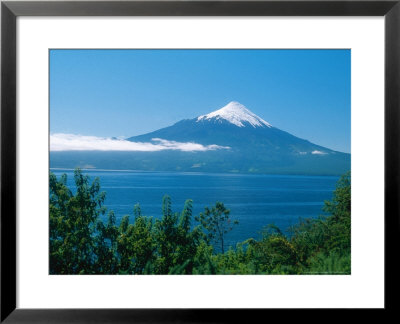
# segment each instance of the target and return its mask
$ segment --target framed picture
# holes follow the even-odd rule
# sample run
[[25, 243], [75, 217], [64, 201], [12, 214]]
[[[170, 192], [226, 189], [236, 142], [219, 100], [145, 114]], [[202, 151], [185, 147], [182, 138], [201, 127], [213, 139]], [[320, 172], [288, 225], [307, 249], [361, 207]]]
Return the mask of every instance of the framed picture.
[[48, 321], [53, 322], [234, 321], [237, 313], [275, 308], [393, 308], [395, 302], [389, 297], [398, 284], [391, 258], [398, 238], [399, 88], [400, 5], [397, 1], [210, 1], [130, 1], [122, 2], [2, 1], [1, 201], [1, 321], [12, 322]]

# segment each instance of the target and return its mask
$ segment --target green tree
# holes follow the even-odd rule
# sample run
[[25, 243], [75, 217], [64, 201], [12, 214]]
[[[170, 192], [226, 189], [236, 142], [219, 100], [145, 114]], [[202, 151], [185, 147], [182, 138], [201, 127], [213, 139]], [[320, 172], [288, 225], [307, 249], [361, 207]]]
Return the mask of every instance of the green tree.
[[350, 273], [350, 269], [351, 231], [351, 175], [349, 171], [341, 177], [337, 183], [332, 200], [325, 201], [323, 210], [328, 214], [317, 219], [307, 219], [292, 227], [292, 233], [291, 242], [298, 253], [299, 261], [302, 265], [305, 272], [328, 272], [335, 268], [334, 273]]
[[332, 215], [326, 219], [330, 230], [330, 234], [326, 241], [325, 246], [326, 250], [339, 252], [350, 251], [351, 245], [351, 175], [349, 171], [341, 177], [338, 182], [331, 201], [325, 201], [324, 211]]
[[112, 274], [118, 273], [119, 263], [117, 253], [117, 241], [119, 233], [117, 228], [115, 224], [116, 222], [114, 212], [110, 211], [108, 214], [108, 220], [105, 225], [101, 220], [98, 220], [97, 225], [97, 234], [95, 237], [94, 253], [97, 255], [96, 269], [96, 273], [105, 274], [103, 273]]
[[[253, 274], [257, 273], [272, 274], [311, 273], [347, 274], [351, 272], [350, 242], [351, 208], [351, 182], [350, 173], [343, 175], [338, 182], [331, 200], [325, 202], [324, 207], [326, 214], [316, 219], [304, 219], [298, 224], [292, 227], [291, 236], [286, 236], [276, 225], [270, 225], [265, 228], [261, 240], [249, 239], [224, 252], [225, 235], [231, 231], [237, 222], [231, 220], [229, 210], [219, 201], [211, 208], [205, 207], [205, 211], [195, 218], [200, 224], [192, 227], [193, 204], [191, 200], [186, 201], [181, 213], [173, 213], [171, 205], [171, 200], [168, 195], [163, 198], [161, 219], [154, 221], [151, 217], [143, 216], [139, 204], [135, 205], [133, 210], [134, 218], [131, 224], [129, 215], [123, 217], [118, 227], [113, 211], [109, 212], [106, 222], [101, 221], [107, 210], [104, 204], [106, 194], [100, 191], [100, 184], [97, 178], [92, 181], [78, 169], [74, 171], [75, 188], [71, 190], [67, 187], [67, 178], [65, 174], [58, 179], [50, 172], [49, 190], [50, 230], [50, 274], [117, 274]], [[215, 253], [212, 243], [220, 247], [221, 253]]]
[[205, 211], [201, 213], [195, 218], [200, 224], [205, 234], [205, 238], [208, 242], [212, 242], [220, 245], [222, 253], [224, 253], [224, 241], [226, 234], [230, 232], [233, 228], [233, 226], [238, 224], [237, 220], [232, 221], [230, 218], [230, 210], [225, 208], [224, 204], [220, 202], [216, 202], [216, 205], [211, 208], [205, 206]]
[[187, 200], [181, 213], [173, 213], [171, 207], [171, 198], [167, 195], [163, 197], [162, 209], [163, 215], [161, 219], [155, 222], [155, 236], [157, 247], [157, 257], [155, 267], [156, 273], [164, 274], [171, 273], [177, 274], [180, 273], [192, 273], [194, 260], [196, 253], [199, 240], [201, 235], [198, 227], [191, 230], [192, 206], [192, 200]]
[[333, 198], [329, 201], [325, 201], [323, 210], [331, 215], [331, 219], [335, 221], [344, 220], [349, 221], [351, 214], [351, 175], [350, 171], [340, 177], [336, 185], [335, 191], [333, 193]]
[[155, 234], [157, 245], [157, 249], [158, 255], [156, 263], [156, 271], [161, 274], [167, 274], [174, 265], [174, 255], [176, 251], [177, 244], [176, 240], [177, 234], [177, 226], [178, 214], [172, 212], [171, 205], [171, 198], [167, 195], [163, 197], [162, 208], [162, 212], [163, 214], [161, 220], [156, 220], [155, 227]]
[[259, 241], [253, 241], [251, 245], [254, 252], [253, 255], [256, 270], [258, 271], [268, 273], [280, 273], [293, 272], [293, 268], [295, 268], [297, 264], [297, 252], [292, 243], [288, 241], [287, 237], [281, 232], [279, 228], [274, 225], [269, 225], [264, 230], [262, 234], [262, 239]]
[[133, 250], [134, 252], [132, 261], [134, 265], [133, 266], [134, 273], [139, 274], [143, 274], [147, 263], [151, 262], [155, 259], [153, 255], [156, 247], [153, 232], [153, 221], [152, 217], [142, 216], [139, 204], [136, 204], [134, 210], [135, 220], [132, 225], [132, 229], [131, 234]]
[[119, 235], [117, 241], [117, 250], [120, 257], [120, 262], [119, 273], [126, 274], [144, 274], [147, 263], [151, 263], [153, 260], [153, 254], [155, 249], [155, 245], [153, 231], [153, 223], [152, 218], [141, 215], [140, 207], [137, 203], [134, 208], [134, 212], [135, 218], [133, 223], [129, 225], [129, 215], [124, 216], [119, 227]]
[[213, 258], [213, 247], [209, 245], [202, 239], [197, 246], [196, 253], [194, 257], [194, 261], [193, 274], [203, 274], [208, 275], [213, 274], [217, 274], [218, 270], [217, 264]]
[[185, 204], [180, 216], [178, 223], [176, 234], [176, 252], [175, 257], [174, 264], [180, 266], [179, 270], [183, 273], [192, 273], [193, 269], [194, 258], [196, 254], [199, 241], [200, 237], [200, 232], [198, 227], [191, 229], [191, 225], [193, 204], [192, 200], [186, 200]]
[[66, 175], [61, 176], [59, 181], [51, 172], [49, 180], [49, 187], [50, 191], [49, 200], [50, 228], [50, 273], [66, 274], [83, 273], [96, 273], [98, 261], [95, 251], [96, 239], [96, 223], [99, 216], [105, 214], [106, 209], [103, 205], [105, 198], [105, 193], [100, 191], [99, 179], [97, 177], [91, 184], [88, 177], [83, 175], [80, 169], [74, 170], [74, 180], [76, 188], [76, 193], [74, 194], [67, 188], [67, 179]]

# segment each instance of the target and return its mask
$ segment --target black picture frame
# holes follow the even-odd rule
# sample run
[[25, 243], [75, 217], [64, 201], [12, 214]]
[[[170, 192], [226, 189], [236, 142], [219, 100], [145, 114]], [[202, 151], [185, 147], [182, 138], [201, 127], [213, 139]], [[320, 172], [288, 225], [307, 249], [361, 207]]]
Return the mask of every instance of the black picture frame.
[[400, 174], [399, 170], [400, 152], [400, 0], [343, 1], [325, 0], [300, 1], [272, 0], [246, 1], [167, 1], [1, 1], [1, 242], [1, 322], [10, 323], [115, 323], [172, 322], [176, 323], [187, 322], [191, 323], [204, 322], [237, 322], [242, 315], [255, 319], [259, 316], [264, 317], [267, 310], [221, 309], [207, 310], [181, 309], [16, 309], [17, 294], [16, 289], [16, 192], [17, 188], [16, 177], [16, 130], [16, 19], [20, 16], [385, 16], [385, 216], [385, 311], [396, 310], [396, 296], [399, 280], [394, 263], [398, 256], [400, 196], [399, 188]]

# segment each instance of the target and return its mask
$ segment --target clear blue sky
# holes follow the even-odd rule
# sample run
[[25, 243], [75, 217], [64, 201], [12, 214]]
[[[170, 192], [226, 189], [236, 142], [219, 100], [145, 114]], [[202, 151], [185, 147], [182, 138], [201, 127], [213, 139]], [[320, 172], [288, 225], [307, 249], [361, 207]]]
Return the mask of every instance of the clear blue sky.
[[320, 145], [343, 152], [350, 152], [351, 88], [351, 50], [50, 50], [50, 132], [111, 137], [139, 135], [168, 126], [182, 119], [191, 118], [217, 110], [231, 101], [237, 101], [276, 127]]

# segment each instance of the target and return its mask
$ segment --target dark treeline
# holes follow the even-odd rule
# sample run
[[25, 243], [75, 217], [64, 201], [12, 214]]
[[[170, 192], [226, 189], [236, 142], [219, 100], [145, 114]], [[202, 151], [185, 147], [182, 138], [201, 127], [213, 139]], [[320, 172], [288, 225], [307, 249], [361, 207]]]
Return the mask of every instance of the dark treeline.
[[[139, 205], [134, 206], [132, 216], [124, 216], [117, 227], [115, 215], [104, 206], [106, 194], [100, 191], [99, 178], [91, 180], [76, 168], [74, 175], [76, 189], [74, 193], [68, 188], [66, 174], [57, 179], [54, 174], [50, 172], [50, 274], [350, 274], [351, 177], [349, 172], [341, 177], [330, 201], [325, 201], [324, 210], [327, 215], [314, 219], [310, 218], [301, 221], [290, 229], [290, 235], [286, 236], [274, 225], [265, 226], [260, 240], [251, 238], [224, 252], [224, 238], [229, 231], [233, 230], [237, 223], [231, 219], [229, 210], [220, 201], [193, 218], [191, 200], [187, 200], [181, 212], [177, 214], [171, 210], [171, 199], [167, 195], [163, 198], [161, 219], [156, 219], [143, 215]], [[107, 222], [102, 220], [107, 213]]]

